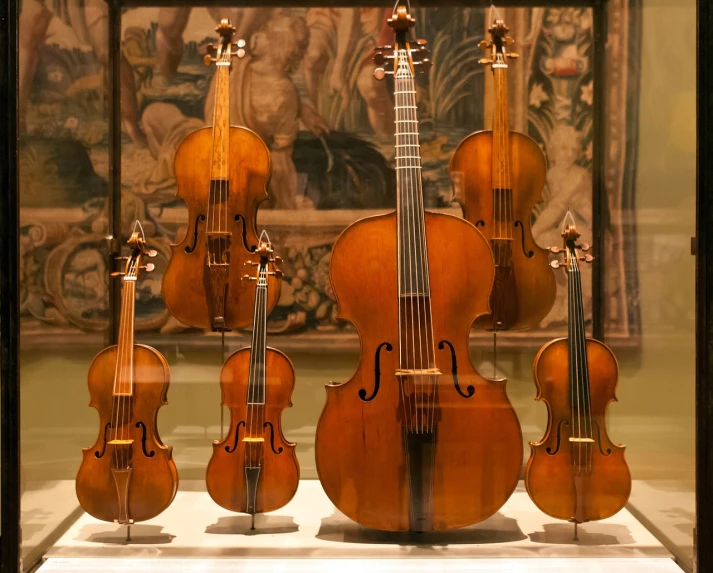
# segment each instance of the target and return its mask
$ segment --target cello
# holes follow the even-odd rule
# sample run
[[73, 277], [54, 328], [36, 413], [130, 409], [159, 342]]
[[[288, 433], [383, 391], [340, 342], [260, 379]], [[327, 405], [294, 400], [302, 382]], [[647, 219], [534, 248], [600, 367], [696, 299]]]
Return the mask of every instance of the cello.
[[[242, 58], [246, 55], [244, 39], [233, 44], [232, 39], [235, 29], [227, 19], [222, 19], [216, 30], [222, 39], [217, 47], [209, 45], [205, 60], [206, 65], [216, 62], [213, 125], [191, 133], [177, 147], [175, 159], [175, 173], [178, 191], [177, 196], [185, 201], [189, 215], [188, 229], [182, 241], [172, 246], [172, 255], [163, 279], [163, 299], [170, 313], [179, 321], [192, 327], [224, 332], [250, 325], [252, 318], [250, 305], [244, 303], [254, 298], [255, 284], [241, 281], [242, 266], [254, 258], [253, 254], [258, 242], [256, 227], [257, 208], [268, 197], [266, 189], [271, 169], [270, 155], [266, 145], [257, 134], [245, 127], [229, 126], [230, 99], [229, 78], [233, 57]], [[270, 274], [268, 309], [273, 309], [279, 299], [280, 282]]]
[[550, 341], [538, 352], [533, 365], [535, 383], [538, 389], [536, 400], [544, 401], [549, 409], [547, 429], [543, 440], [531, 444], [531, 455], [526, 467], [525, 482], [528, 493], [537, 507], [550, 516], [572, 522], [577, 524], [609, 517], [621, 510], [628, 500], [631, 489], [631, 476], [624, 457], [625, 447], [612, 442], [606, 432], [605, 411], [608, 404], [616, 399], [615, 391], [618, 383], [618, 363], [611, 349], [602, 342], [586, 337], [579, 262], [592, 263], [593, 257], [588, 254], [580, 257], [578, 250], [588, 250], [588, 245], [576, 243], [579, 236], [573, 220], [563, 229], [564, 248], [554, 247], [550, 250], [565, 257], [565, 265], [558, 260], [552, 260], [552, 268], [566, 268], [568, 277], [569, 316], [568, 337]]
[[546, 317], [554, 304], [556, 293], [556, 284], [553, 271], [549, 266], [548, 253], [534, 242], [531, 232], [531, 213], [534, 205], [542, 200], [541, 194], [546, 178], [546, 163], [544, 155], [538, 144], [529, 136], [509, 130], [507, 83], [508, 58], [516, 58], [517, 54], [507, 52], [507, 47], [514, 43], [508, 35], [509, 29], [502, 20], [496, 20], [489, 30], [492, 40], [480, 42], [481, 49], [490, 52], [490, 57], [480, 59], [481, 63], [492, 66], [494, 90], [494, 105], [492, 131], [479, 131], [468, 136], [459, 145], [451, 158], [450, 167], [451, 177], [456, 189], [456, 200], [460, 202], [466, 219], [474, 224], [490, 242], [495, 262], [495, 279], [490, 301], [491, 313], [478, 319], [474, 328], [493, 331], [520, 330], [535, 326]]
[[281, 278], [281, 270], [269, 270], [269, 266], [280, 262], [280, 257], [273, 257], [273, 249], [264, 231], [256, 251], [260, 262], [251, 263], [257, 267], [257, 276], [244, 275], [243, 280], [256, 282], [253, 331], [251, 346], [236, 351], [225, 362], [221, 372], [222, 404], [230, 409], [230, 427], [226, 437], [213, 443], [213, 453], [207, 468], [206, 479], [208, 493], [217, 504], [227, 510], [251, 514], [253, 530], [255, 514], [273, 511], [287, 504], [295, 494], [299, 479], [299, 466], [295, 451], [295, 444], [286, 440], [281, 429], [281, 412], [292, 405], [291, 396], [295, 381], [293, 365], [287, 356], [280, 351], [267, 346], [266, 341], [269, 289], [268, 277]]
[[156, 350], [148, 346], [134, 343], [134, 320], [136, 285], [140, 270], [153, 271], [154, 263], [142, 264], [142, 258], [156, 256], [156, 251], [147, 249], [145, 239], [135, 230], [128, 241], [131, 251], [123, 273], [112, 273], [112, 276], [122, 275], [122, 302], [118, 344], [102, 350], [92, 361], [88, 376], [91, 406], [97, 409], [100, 419], [100, 433], [94, 446], [83, 449], [83, 459], [76, 478], [76, 493], [81, 506], [87, 513], [100, 520], [128, 525], [153, 518], [166, 509], [175, 497], [178, 484], [178, 475], [171, 448], [161, 442], [157, 428], [158, 409], [167, 403], [166, 397], [169, 384], [169, 368], [166, 359]]
[[487, 241], [472, 224], [459, 217], [424, 211], [414, 71], [429, 64], [424, 41], [411, 42], [408, 35], [415, 22], [406, 3], [398, 2], [388, 23], [395, 32], [395, 45], [376, 50], [377, 80], [393, 73], [395, 86], [397, 203], [396, 212], [364, 218], [344, 229], [333, 248], [329, 275], [341, 318], [351, 321], [359, 332], [361, 352], [356, 372], [347, 382], [326, 384], [327, 399], [317, 426], [315, 450], [318, 475], [327, 496], [342, 513], [363, 526], [389, 531], [420, 531], [443, 530], [470, 525], [490, 517], [505, 503], [517, 484], [522, 462], [522, 440], [519, 423], [506, 394], [504, 380], [490, 380], [478, 375], [469, 358], [468, 342], [472, 321], [488, 312], [488, 299], [493, 279], [493, 258]]

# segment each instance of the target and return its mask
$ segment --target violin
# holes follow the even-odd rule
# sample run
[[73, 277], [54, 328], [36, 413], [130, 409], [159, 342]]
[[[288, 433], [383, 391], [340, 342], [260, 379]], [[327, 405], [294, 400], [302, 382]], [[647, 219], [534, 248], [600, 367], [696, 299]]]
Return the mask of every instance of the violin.
[[76, 478], [76, 493], [81, 506], [85, 511], [97, 519], [126, 525], [151, 519], [166, 509], [175, 497], [178, 484], [178, 475], [171, 448], [162, 443], [157, 430], [158, 409], [167, 403], [166, 397], [169, 385], [169, 368], [166, 359], [156, 350], [148, 346], [134, 343], [134, 319], [136, 286], [140, 270], [153, 271], [154, 263], [142, 264], [142, 257], [156, 257], [156, 250], [147, 250], [145, 239], [135, 230], [128, 241], [131, 251], [123, 273], [112, 273], [112, 276], [122, 275], [122, 301], [118, 343], [103, 350], [94, 358], [89, 369], [88, 382], [91, 400], [89, 405], [97, 409], [100, 419], [99, 437], [93, 447], [83, 449], [83, 459]]
[[395, 32], [395, 45], [376, 49], [377, 79], [394, 74], [396, 124], [397, 211], [358, 220], [343, 231], [332, 249], [330, 276], [341, 319], [351, 320], [360, 336], [361, 352], [357, 370], [348, 382], [326, 384], [327, 399], [317, 425], [315, 451], [318, 474], [326, 494], [341, 512], [363, 526], [382, 530], [401, 531], [443, 530], [470, 525], [491, 516], [504, 504], [516, 486], [522, 463], [522, 440], [519, 422], [505, 392], [505, 380], [490, 380], [478, 375], [469, 358], [468, 337], [474, 319], [488, 312], [488, 299], [493, 279], [493, 258], [487, 241], [472, 224], [459, 217], [424, 211], [414, 71], [430, 65], [424, 40], [409, 41], [409, 33], [415, 23], [407, 3], [399, 2], [387, 23]]
[[281, 271], [268, 269], [282, 259], [273, 256], [273, 249], [267, 234], [263, 232], [256, 253], [260, 260], [251, 264], [257, 267], [257, 276], [244, 275], [243, 280], [256, 282], [253, 331], [251, 346], [236, 351], [224, 363], [221, 373], [222, 403], [230, 410], [230, 425], [228, 434], [221, 440], [213, 442], [213, 453], [207, 468], [206, 479], [208, 493], [217, 504], [228, 510], [252, 515], [254, 529], [254, 515], [279, 509], [289, 502], [295, 494], [299, 479], [299, 466], [295, 451], [296, 444], [286, 441], [281, 429], [281, 412], [292, 405], [291, 397], [295, 381], [293, 365], [287, 356], [280, 351], [267, 346], [266, 341], [269, 289], [269, 277], [281, 278]]
[[[244, 302], [254, 299], [255, 283], [241, 281], [242, 266], [251, 259], [258, 242], [256, 227], [257, 210], [260, 203], [268, 197], [266, 187], [272, 170], [268, 148], [259, 136], [248, 128], [229, 126], [229, 76], [233, 58], [245, 57], [245, 41], [231, 42], [235, 28], [224, 18], [216, 29], [222, 40], [217, 47], [209, 45], [204, 63], [216, 65], [214, 118], [212, 127], [202, 128], [188, 135], [177, 148], [175, 159], [175, 173], [179, 197], [185, 201], [189, 215], [188, 231], [182, 241], [172, 246], [172, 255], [163, 279], [163, 298], [170, 313], [182, 323], [197, 328], [225, 331], [248, 326], [252, 323], [251, 305]], [[271, 274], [268, 307], [273, 309], [279, 299], [280, 282]]]
[[552, 247], [552, 252], [565, 255], [564, 265], [558, 260], [551, 261], [553, 268], [566, 268], [568, 277], [569, 320], [568, 337], [554, 340], [542, 347], [533, 362], [534, 377], [538, 392], [536, 400], [544, 401], [548, 407], [548, 422], [546, 434], [540, 442], [531, 443], [531, 455], [526, 467], [525, 482], [530, 497], [541, 510], [552, 517], [579, 523], [607, 518], [621, 510], [628, 500], [631, 489], [631, 476], [624, 457], [625, 447], [613, 443], [606, 433], [605, 412], [608, 404], [616, 399], [615, 392], [618, 381], [618, 363], [611, 349], [602, 342], [586, 337], [579, 262], [592, 263], [592, 255], [579, 256], [578, 250], [588, 250], [588, 245], [576, 243], [579, 236], [573, 220], [563, 230], [564, 248]]
[[507, 84], [508, 59], [516, 58], [517, 54], [508, 52], [506, 48], [515, 42], [507, 35], [509, 29], [502, 20], [496, 20], [489, 30], [492, 40], [481, 42], [480, 47], [491, 55], [479, 61], [492, 67], [494, 86], [494, 105], [492, 131], [482, 131], [471, 134], [461, 142], [452, 156], [450, 164], [451, 177], [456, 189], [456, 198], [462, 206], [465, 218], [476, 226], [490, 242], [495, 262], [495, 279], [490, 299], [491, 313], [478, 319], [475, 324], [476, 328], [493, 331], [518, 330], [536, 326], [552, 309], [556, 294], [556, 283], [546, 250], [536, 244], [531, 233], [531, 216], [534, 205], [542, 201], [541, 193], [546, 179], [546, 162], [542, 150], [533, 139], [523, 134], [509, 130]]

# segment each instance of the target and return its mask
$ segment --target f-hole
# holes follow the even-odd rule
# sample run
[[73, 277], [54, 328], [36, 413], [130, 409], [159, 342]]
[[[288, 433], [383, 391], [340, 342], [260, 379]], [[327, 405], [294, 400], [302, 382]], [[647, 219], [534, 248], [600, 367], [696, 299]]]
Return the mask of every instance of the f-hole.
[[525, 245], [525, 232], [523, 223], [518, 220], [514, 222], [514, 226], [517, 228], [519, 227], [521, 231], [521, 242], [522, 250], [524, 254], [527, 258], [532, 258], [534, 255], [534, 251], [530, 250], [526, 250]]
[[443, 350], [447, 345], [450, 350], [452, 366], [451, 367], [451, 375], [452, 375], [455, 388], [460, 395], [464, 398], [469, 398], [473, 396], [475, 392], [475, 389], [473, 385], [469, 385], [465, 388], [467, 393], [464, 393], [460, 387], [458, 377], [457, 370], [458, 370], [456, 353], [452, 344], [446, 340], [441, 340], [438, 345], [439, 350]]
[[479, 221], [476, 221], [475, 225], [476, 229], [478, 227], [484, 227], [485, 225], [485, 221], [483, 220], [478, 220]]
[[547, 454], [554, 456], [559, 451], [561, 442], [561, 431], [562, 425], [569, 426], [569, 422], [566, 420], [561, 420], [558, 425], [557, 430], [557, 435], [556, 446], [553, 452], [552, 448], [548, 446], [545, 450]]
[[389, 342], [382, 342], [377, 348], [375, 354], [374, 381], [374, 387], [373, 392], [368, 398], [366, 389], [363, 388], [359, 390], [358, 395], [362, 401], [369, 402], [375, 398], [379, 390], [381, 373], [380, 368], [380, 353], [383, 346], [387, 350], [385, 351], [391, 352], [393, 348]]
[[109, 430], [112, 426], [111, 427], [111, 422], [108, 422], [105, 427], [104, 429], [103, 440], [103, 444], [101, 452], [97, 451], [94, 453], [95, 457], [95, 458], [100, 459], [104, 454], [106, 450], [107, 440], [107, 435]]
[[600, 451], [602, 455], [607, 456], [611, 455], [612, 451], [611, 448], [607, 448], [605, 452], [602, 448], [601, 441], [601, 433], [599, 425], [596, 421], [592, 421], [593, 425], [596, 427], [597, 433], [597, 443]]
[[241, 229], [241, 235], [243, 244], [246, 250], [251, 252], [255, 252], [258, 246], [249, 246], [247, 240], [247, 225], [245, 219], [242, 214], [236, 214], [234, 218], [236, 223], [240, 223]]
[[198, 237], [198, 229], [199, 223], [206, 221], [206, 216], [203, 214], [199, 214], [196, 218], [194, 223], [193, 236], [192, 242], [190, 246], [186, 246], [184, 250], [188, 254], [192, 253], [195, 249], [197, 245]]
[[156, 451], [152, 450], [148, 453], [146, 447], [147, 431], [146, 427], [143, 422], [140, 421], [135, 424], [135, 428], [142, 428], [142, 436], [141, 440], [142, 446], [142, 450], [145, 456], [149, 458], [155, 456], [155, 452]]
[[271, 422], [265, 422], [264, 424], [264, 428], [267, 428], [269, 425], [270, 431], [270, 443], [273, 453], [278, 454], [282, 453], [283, 449], [282, 445], [280, 447], [276, 449], [275, 447], [274, 440], [274, 428]]
[[235, 433], [234, 443], [231, 448], [230, 446], [225, 446], [225, 451], [228, 453], [232, 453], [237, 449], [239, 438], [239, 431], [241, 426], [245, 427], [246, 425], [244, 421], [242, 421], [237, 424], [235, 432]]

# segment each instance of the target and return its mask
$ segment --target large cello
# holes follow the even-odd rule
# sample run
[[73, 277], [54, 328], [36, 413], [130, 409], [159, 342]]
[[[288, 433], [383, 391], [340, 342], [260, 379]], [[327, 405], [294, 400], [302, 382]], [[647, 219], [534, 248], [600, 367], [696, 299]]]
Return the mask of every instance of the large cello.
[[169, 381], [169, 368], [166, 360], [156, 349], [134, 343], [134, 316], [136, 285], [140, 270], [153, 271], [153, 263], [142, 264], [143, 256], [156, 256], [156, 251], [147, 249], [143, 237], [135, 231], [128, 241], [131, 249], [124, 272], [112, 275], [123, 275], [122, 302], [118, 344], [102, 350], [92, 361], [88, 376], [91, 405], [99, 411], [100, 429], [95, 446], [83, 449], [83, 460], [76, 478], [76, 492], [81, 506], [87, 513], [100, 520], [128, 525], [155, 517], [169, 506], [177, 492], [178, 476], [171, 448], [161, 442], [157, 428], [158, 409], [165, 404]]
[[[187, 136], [178, 147], [175, 158], [175, 172], [179, 197], [185, 201], [189, 215], [187, 232], [182, 241], [172, 246], [172, 255], [163, 280], [163, 297], [168, 310], [177, 320], [192, 327], [224, 331], [249, 326], [252, 320], [252, 302], [255, 292], [255, 283], [241, 281], [243, 265], [254, 258], [253, 253], [258, 243], [256, 227], [257, 210], [260, 203], [268, 197], [266, 189], [271, 169], [270, 156], [266, 145], [257, 134], [245, 127], [230, 126], [229, 117], [230, 102], [229, 77], [233, 58], [245, 57], [245, 43], [242, 39], [235, 43], [231, 40], [235, 30], [227, 19], [223, 19], [216, 29], [222, 40], [216, 48], [209, 44], [205, 60], [206, 65], [216, 63], [213, 125], [198, 130]], [[280, 282], [271, 274], [268, 304], [270, 310], [276, 305], [280, 292]]]
[[339, 510], [363, 526], [392, 531], [444, 530], [473, 524], [494, 514], [507, 500], [517, 483], [522, 461], [522, 440], [518, 420], [505, 392], [505, 382], [480, 377], [469, 360], [468, 337], [473, 320], [488, 312], [488, 299], [493, 279], [493, 259], [488, 243], [471, 223], [453, 216], [424, 211], [414, 69], [429, 64], [424, 41], [409, 42], [409, 32], [415, 22], [401, 1], [388, 22], [395, 32], [395, 46], [380, 49], [375, 58], [377, 65], [376, 78], [394, 73], [396, 124], [397, 211], [360, 220], [345, 229], [333, 247], [330, 274], [341, 317], [352, 321], [360, 335], [361, 354], [357, 370], [348, 382], [327, 384], [327, 400], [318, 423], [316, 437], [316, 465], [324, 490]]
[[609, 517], [621, 510], [628, 500], [631, 489], [631, 476], [624, 457], [625, 447], [612, 442], [606, 431], [605, 412], [608, 404], [616, 399], [615, 391], [618, 383], [618, 363], [612, 351], [602, 342], [586, 337], [579, 261], [591, 262], [594, 258], [588, 254], [581, 257], [578, 251], [588, 246], [576, 244], [579, 236], [573, 221], [563, 229], [564, 248], [553, 247], [552, 252], [565, 255], [565, 265], [558, 260], [551, 261], [554, 268], [566, 267], [568, 277], [569, 325], [568, 337], [550, 341], [538, 352], [533, 365], [535, 382], [538, 389], [537, 399], [547, 403], [549, 416], [546, 434], [542, 440], [531, 444], [531, 455], [526, 468], [525, 481], [528, 493], [535, 504], [548, 515], [577, 524]]
[[541, 195], [546, 176], [546, 163], [542, 150], [534, 140], [521, 133], [510, 131], [508, 115], [507, 77], [508, 59], [518, 56], [506, 50], [514, 41], [506, 34], [510, 31], [502, 20], [496, 20], [489, 30], [492, 40], [481, 42], [481, 48], [490, 54], [480, 62], [491, 66], [493, 75], [494, 99], [492, 131], [481, 131], [471, 134], [461, 142], [452, 157], [450, 165], [451, 175], [456, 191], [456, 198], [462, 205], [465, 218], [477, 226], [490, 242], [495, 259], [495, 279], [490, 301], [491, 314], [477, 319], [475, 328], [496, 331], [524, 329], [535, 326], [546, 317], [555, 302], [556, 286], [553, 272], [549, 265], [547, 250], [536, 245], [531, 233], [531, 215], [534, 205], [542, 200]]
[[268, 276], [281, 277], [281, 271], [268, 271], [268, 266], [281, 260], [275, 256], [267, 234], [263, 232], [256, 253], [259, 260], [250, 264], [257, 267], [256, 276], [244, 275], [243, 280], [256, 282], [252, 344], [233, 353], [226, 361], [221, 372], [221, 385], [224, 405], [230, 409], [231, 420], [228, 434], [221, 440], [214, 442], [213, 454], [207, 468], [206, 479], [208, 493], [217, 504], [231, 511], [247, 513], [253, 516], [253, 528], [255, 514], [273, 511], [287, 504], [295, 494], [299, 480], [299, 467], [295, 452], [295, 444], [286, 440], [281, 429], [281, 412], [291, 405], [291, 396], [295, 381], [293, 364], [285, 354], [268, 346], [266, 341], [268, 306]]

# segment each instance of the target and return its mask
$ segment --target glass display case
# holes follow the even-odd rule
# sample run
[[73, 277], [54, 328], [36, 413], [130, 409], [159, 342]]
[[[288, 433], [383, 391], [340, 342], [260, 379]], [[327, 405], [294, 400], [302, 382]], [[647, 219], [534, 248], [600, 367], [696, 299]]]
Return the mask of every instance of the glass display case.
[[196, 570], [331, 570], [344, 565], [381, 570], [545, 571], [712, 572], [707, 451], [713, 390], [707, 377], [709, 337], [706, 222], [711, 216], [704, 194], [708, 107], [703, 60], [713, 47], [696, 32], [712, 9], [693, 0], [508, 0], [495, 5], [459, 1], [211, 2], [120, 0], [24, 0], [4, 6], [2, 107], [10, 112], [3, 129], [0, 212], [0, 426], [2, 571]]

